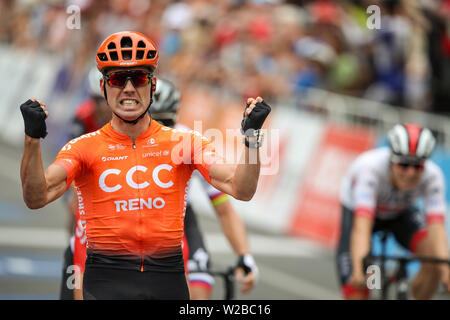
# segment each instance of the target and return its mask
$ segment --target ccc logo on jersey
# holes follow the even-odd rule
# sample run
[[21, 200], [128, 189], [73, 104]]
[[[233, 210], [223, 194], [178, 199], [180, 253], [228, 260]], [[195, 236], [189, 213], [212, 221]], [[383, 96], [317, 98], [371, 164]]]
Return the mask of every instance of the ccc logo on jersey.
[[[121, 184], [109, 185], [106, 184], [106, 178], [110, 175], [119, 175], [123, 172], [118, 169], [111, 168], [103, 171], [99, 178], [99, 185], [102, 190], [106, 192], [114, 192], [119, 190], [123, 187]], [[136, 171], [147, 172], [148, 168], [142, 165], [138, 165], [130, 168], [126, 173], [125, 177], [125, 181], [131, 188], [138, 189], [142, 189], [147, 187], [151, 184], [147, 181], [138, 183], [134, 180], [133, 176]], [[161, 181], [159, 175], [161, 171], [171, 171], [173, 167], [167, 164], [161, 164], [154, 168], [151, 176], [154, 183], [158, 186], [162, 188], [168, 188], [172, 187], [174, 183], [171, 181], [165, 182]]]

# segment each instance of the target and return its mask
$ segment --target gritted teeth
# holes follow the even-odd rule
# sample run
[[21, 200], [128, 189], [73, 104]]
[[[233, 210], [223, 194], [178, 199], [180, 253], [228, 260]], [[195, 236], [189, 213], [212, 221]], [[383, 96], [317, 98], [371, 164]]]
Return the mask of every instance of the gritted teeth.
[[120, 102], [121, 104], [126, 105], [135, 105], [139, 102], [137, 100], [133, 99], [122, 99]]

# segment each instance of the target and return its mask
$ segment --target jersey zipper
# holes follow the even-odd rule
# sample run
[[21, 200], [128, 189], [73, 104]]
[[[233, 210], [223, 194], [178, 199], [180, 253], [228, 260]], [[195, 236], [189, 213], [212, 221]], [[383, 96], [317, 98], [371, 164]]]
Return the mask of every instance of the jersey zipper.
[[[142, 213], [139, 209], [138, 218], [138, 231], [139, 229], [138, 237], [141, 238], [140, 231], [142, 224], [142, 219], [141, 215]], [[143, 272], [144, 270], [144, 257], [145, 256], [141, 255], [141, 261], [140, 272]], [[132, 147], [134, 151], [135, 149], [136, 150], [136, 146], [135, 141], [136, 140], [132, 139]], [[135, 151], [135, 164], [137, 167], [138, 163], [137, 156], [136, 151]], [[139, 199], [141, 198], [140, 189], [138, 189], [138, 195]], [[138, 182], [139, 184], [139, 181]]]

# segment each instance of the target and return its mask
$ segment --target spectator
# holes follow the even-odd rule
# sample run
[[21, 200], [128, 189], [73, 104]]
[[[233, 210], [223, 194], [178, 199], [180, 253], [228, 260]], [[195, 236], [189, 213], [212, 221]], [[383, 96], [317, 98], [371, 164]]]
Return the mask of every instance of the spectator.
[[[449, 0], [423, 1], [419, 2], [400, 0], [347, 0], [338, 2], [329, 0], [306, 1], [230, 0], [209, 1], [205, 0], [150, 1], [138, 0], [115, 1], [95, 0], [49, 1], [45, 3], [37, 1], [15, 1], [5, 0], [0, 3], [0, 17], [13, 17], [0, 19], [0, 41], [33, 52], [48, 52], [76, 66], [65, 71], [66, 82], [58, 84], [58, 88], [69, 94], [79, 89], [86, 69], [91, 62], [87, 59], [103, 37], [115, 30], [132, 29], [144, 32], [156, 40], [161, 52], [160, 69], [164, 76], [176, 79], [181, 90], [191, 90], [198, 85], [214, 88], [222, 95], [239, 98], [261, 94], [268, 99], [281, 100], [306, 87], [315, 87], [412, 108], [444, 113], [449, 102], [450, 44], [447, 25], [450, 20]], [[68, 5], [78, 5], [81, 10], [81, 30], [70, 30], [64, 26], [68, 15], [65, 9]], [[379, 5], [382, 11], [381, 30], [369, 30], [366, 25], [368, 14], [366, 10], [369, 5]]]

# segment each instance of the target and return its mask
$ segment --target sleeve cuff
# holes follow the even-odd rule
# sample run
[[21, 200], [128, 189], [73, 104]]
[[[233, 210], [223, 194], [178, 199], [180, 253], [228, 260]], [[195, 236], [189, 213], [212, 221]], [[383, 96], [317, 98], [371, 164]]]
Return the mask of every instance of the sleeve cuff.
[[426, 217], [426, 223], [428, 224], [437, 223], [441, 223], [443, 224], [445, 219], [445, 215], [442, 213], [428, 213]]
[[364, 216], [368, 218], [373, 219], [375, 218], [375, 214], [374, 210], [366, 207], [357, 207], [356, 209], [355, 207], [354, 214], [356, 216]]
[[57, 160], [53, 163], [56, 164], [60, 166], [65, 169], [67, 175], [66, 180], [66, 188], [65, 190], [67, 191], [71, 185], [72, 179], [70, 175], [70, 170], [69, 166], [65, 161], [61, 160]]

